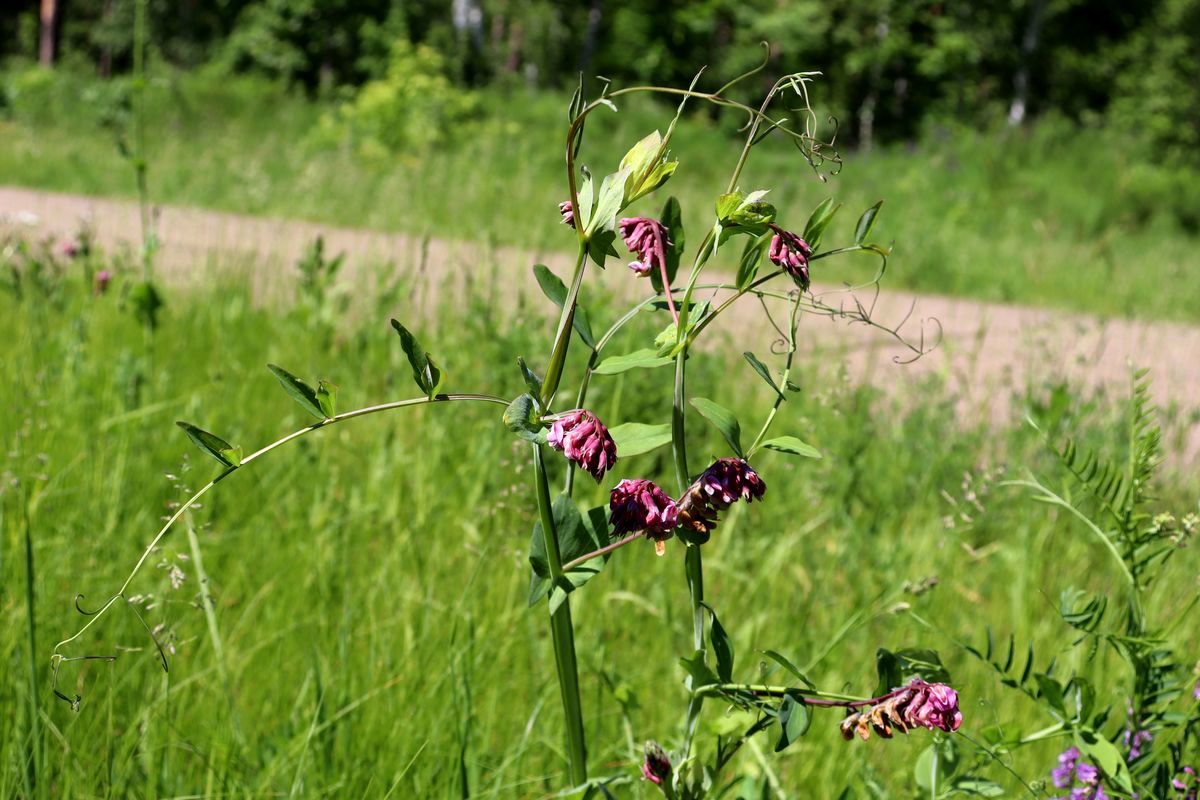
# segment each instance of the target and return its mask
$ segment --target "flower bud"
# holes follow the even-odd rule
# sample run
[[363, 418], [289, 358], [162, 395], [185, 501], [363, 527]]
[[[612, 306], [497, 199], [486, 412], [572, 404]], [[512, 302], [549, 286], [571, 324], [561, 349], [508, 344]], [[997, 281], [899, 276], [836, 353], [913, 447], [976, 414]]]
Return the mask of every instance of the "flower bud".
[[770, 227], [776, 232], [769, 245], [768, 256], [769, 260], [786, 271], [803, 291], [808, 289], [810, 282], [808, 261], [812, 254], [812, 248], [796, 234], [773, 225]]
[[562, 223], [574, 229], [575, 225], [573, 209], [573, 204], [569, 199], [568, 201], [564, 201], [559, 204], [559, 209], [562, 216]]
[[650, 781], [656, 785], [661, 785], [665, 781], [670, 781], [672, 774], [672, 766], [668, 756], [663, 748], [657, 742], [650, 740], [645, 743], [645, 755], [642, 767], [643, 778]]

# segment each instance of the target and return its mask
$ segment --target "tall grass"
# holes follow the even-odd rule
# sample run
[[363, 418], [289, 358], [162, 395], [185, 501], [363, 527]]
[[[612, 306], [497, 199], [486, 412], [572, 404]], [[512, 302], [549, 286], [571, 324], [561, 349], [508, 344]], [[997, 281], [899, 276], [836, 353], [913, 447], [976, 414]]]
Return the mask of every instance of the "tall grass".
[[[169, 674], [133, 612], [112, 615], [78, 653], [119, 657], [64, 666], [63, 691], [84, 695], [78, 714], [49, 694], [47, 659], [53, 642], [78, 627], [72, 597], [91, 610], [112, 591], [173, 503], [217, 471], [170, 423], [177, 418], [201, 423], [246, 446], [266, 442], [304, 422], [264, 364], [334, 379], [346, 407], [409, 395], [408, 367], [386, 317], [413, 318], [403, 281], [396, 292], [370, 298], [330, 328], [289, 304], [256, 304], [247, 278], [213, 272], [200, 290], [173, 293], [150, 345], [121, 301], [122, 274], [108, 294], [93, 297], [74, 272], [51, 294], [0, 297], [8, 337], [0, 386], [2, 623], [0, 796], [67, 797], [293, 796], [314, 797], [538, 797], [562, 787], [565, 773], [548, 639], [540, 617], [525, 609], [531, 512], [511, 497], [529, 481], [506, 467], [521, 454], [491, 407], [425, 407], [366, 419], [319, 432], [225, 482], [162, 548], [132, 591], [152, 597], [137, 606], [168, 650]], [[1043, 464], [1038, 436], [1024, 424], [990, 427], [956, 415], [955, 399], [931, 381], [919, 406], [845, 381], [833, 353], [809, 352], [802, 361], [802, 395], [785, 405], [781, 425], [801, 432], [826, 455], [817, 463], [764, 453], [757, 464], [776, 500], [734, 509], [707, 547], [708, 594], [727, 617], [743, 620], [735, 643], [748, 666], [751, 643], [783, 651], [824, 687], [868, 685], [874, 672], [874, 648], [931, 639], [909, 608], [943, 631], [935, 638], [961, 691], [970, 735], [1033, 715], [953, 642], [980, 640], [986, 624], [1049, 647], [1065, 635], [1051, 599], [1069, 584], [1102, 589], [1111, 569], [1071, 525], [994, 484], [1001, 474]], [[596, 770], [635, 773], [642, 739], [664, 735], [686, 691], [672, 654], [687, 650], [690, 628], [679, 547], [662, 559], [633, 547], [616, 559], [575, 607], [588, 734]], [[535, 295], [510, 315], [487, 303], [489, 281], [516, 281], [521, 267], [503, 263], [422, 323], [454, 390], [501, 386], [523, 391], [514, 355], [529, 354], [551, 325]], [[776, 759], [745, 753], [735, 765], [750, 786], [770, 775], [791, 796], [831, 798], [875, 781], [899, 798], [916, 792], [911, 766], [923, 742], [845, 743], [829, 723]], [[1060, 390], [1017, 398], [1048, 429], [1073, 428], [1095, 445], [1109, 442], [1108, 412]], [[593, 381], [594, 408], [607, 417], [662, 421], [670, 414], [634, 373]], [[689, 382], [737, 411], [751, 406], [749, 369], [733, 351], [695, 366]], [[1045, 774], [1055, 752], [1050, 743], [1011, 766], [1029, 780]], [[663, 451], [636, 457], [638, 474], [666, 478], [670, 459]], [[1196, 485], [1184, 477], [1164, 492], [1168, 508], [1194, 502]], [[1100, 659], [1067, 665], [1094, 679], [1117, 708]], [[657, 332], [648, 319], [629, 328], [630, 347]], [[592, 318], [611, 317], [612, 303], [588, 296]], [[1196, 572], [1195, 554], [1175, 563], [1181, 581]], [[689, 447], [699, 454], [718, 446], [699, 431]], [[1181, 630], [1182, 644], [1197, 652], [1197, 633]], [[170, 584], [172, 564], [186, 576], [177, 589]]]
[[[742, 187], [776, 186], [771, 200], [799, 223], [815, 204], [831, 194], [850, 208], [838, 222], [849, 233], [860, 210], [885, 198], [879, 237], [897, 242], [890, 285], [923, 291], [1135, 317], [1200, 321], [1200, 261], [1196, 257], [1200, 199], [1195, 176], [1155, 168], [1140, 149], [1108, 132], [1047, 119], [1028, 129], [975, 132], [950, 122], [929, 128], [919, 143], [854, 154], [844, 172], [824, 184], [796, 165], [783, 140], [756, 152]], [[483, 95], [479, 119], [435, 149], [369, 157], [318, 144], [312, 132], [332, 102], [311, 101], [252, 79], [210, 74], [157, 74], [148, 96], [151, 195], [159, 201], [521, 245], [535, 250], [560, 247], [555, 206], [563, 194], [560, 131], [566, 98], [515, 89]], [[3, 76], [8, 111], [0, 111], [0, 181], [68, 191], [133, 197], [136, 185], [99, 120], [120, 117], [121, 85], [65, 73], [11, 70]], [[678, 149], [687, 156], [671, 187], [682, 199], [690, 231], [709, 224], [713, 202], [700, 188], [712, 185], [737, 119], [697, 116], [679, 130]], [[635, 100], [595, 120], [584, 156], [602, 174], [642, 135], [669, 122], [669, 110]], [[816, 275], [827, 282], [862, 276]]]

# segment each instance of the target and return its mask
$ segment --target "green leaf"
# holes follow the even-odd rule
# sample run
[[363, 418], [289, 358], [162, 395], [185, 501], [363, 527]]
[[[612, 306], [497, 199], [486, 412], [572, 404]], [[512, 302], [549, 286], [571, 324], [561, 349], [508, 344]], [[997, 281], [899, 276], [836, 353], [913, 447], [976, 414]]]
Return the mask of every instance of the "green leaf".
[[716, 215], [719, 225], [723, 225], [730, 222], [732, 216], [742, 204], [745, 196], [740, 192], [735, 192], [723, 194], [718, 197], [716, 204]]
[[577, 194], [579, 202], [578, 214], [581, 225], [585, 228], [590, 220], [594, 203], [594, 181], [588, 167], [584, 166], [581, 169], [582, 178], [579, 184]]
[[655, 350], [649, 349], [641, 349], [625, 355], [609, 357], [604, 360], [593, 369], [593, 374], [610, 375], [622, 373], [632, 369], [650, 369], [662, 367], [673, 363], [672, 358], [659, 356]]
[[617, 236], [614, 230], [602, 230], [595, 233], [587, 242], [588, 255], [600, 268], [604, 269], [606, 259], [610, 257], [615, 258], [619, 255], [613, 245]]
[[584, 232], [585, 238], [589, 238], [599, 230], [610, 230], [614, 227], [616, 215], [623, 206], [625, 182], [629, 173], [627, 169], [622, 169], [617, 172], [606, 176], [602, 181], [594, 210], [586, 225]]
[[518, 357], [517, 361], [521, 370], [525, 384], [535, 398], [540, 396], [542, 389], [542, 378], [535, 373], [526, 363], [522, 357]]
[[[536, 264], [533, 268], [534, 275], [545, 296], [549, 299], [561, 310], [566, 300], [568, 293], [568, 288], [546, 265]], [[577, 303], [573, 319], [573, 327], [580, 338], [588, 347], [595, 349], [596, 343], [585, 309]]]
[[704, 651], [696, 650], [692, 656], [679, 659], [680, 663], [692, 680], [692, 689], [719, 684], [720, 680], [705, 661]]
[[807, 732], [811, 723], [809, 708], [800, 694], [789, 690], [782, 700], [776, 712], [780, 725], [780, 737], [775, 748], [775, 752], [781, 752]]
[[542, 429], [542, 425], [538, 417], [535, 401], [531, 395], [527, 393], [516, 397], [508, 406], [503, 416], [503, 422], [508, 429], [519, 437], [532, 442], [539, 442]]
[[443, 379], [442, 373], [428, 352], [424, 351], [419, 342], [411, 332], [395, 319], [391, 319], [391, 324], [400, 336], [403, 349], [412, 369], [413, 378], [419, 388], [425, 393], [428, 398], [432, 399], [439, 393]]
[[873, 228], [876, 218], [883, 202], [882, 200], [876, 203], [866, 210], [861, 216], [856, 226], [854, 243], [858, 245], [862, 245]]
[[236, 467], [240, 465], [242, 454], [240, 447], [236, 447], [215, 435], [187, 422], [177, 421], [176, 423], [187, 435], [191, 441], [225, 466]]
[[785, 396], [771, 376], [766, 366], [757, 358], [753, 352], [747, 351], [742, 354], [751, 366], [776, 393], [781, 400], [786, 400]]
[[1118, 748], [1106, 738], [1089, 729], [1076, 730], [1075, 740], [1079, 749], [1092, 760], [1105, 776], [1115, 781], [1121, 789], [1128, 793], [1132, 793], [1132, 784], [1127, 765]]
[[[680, 204], [675, 197], [669, 197], [663, 208], [660, 220], [668, 231], [669, 244], [666, 248], [665, 257], [666, 270], [669, 284], [674, 281], [685, 246], [685, 234]], [[664, 292], [661, 275], [656, 272], [651, 272], [650, 279], [655, 292], [660, 293]]]
[[952, 785], [954, 792], [968, 796], [985, 797], [997, 797], [1004, 796], [1005, 790], [1000, 784], [985, 779], [969, 777], [963, 777], [954, 781]]
[[322, 409], [317, 397], [316, 392], [311, 386], [286, 370], [274, 364], [267, 364], [268, 368], [274, 375], [285, 390], [301, 407], [319, 419], [323, 419], [327, 416]]
[[338, 386], [328, 381], [321, 379], [318, 383], [316, 398], [321, 410], [326, 418], [331, 418], [336, 416], [336, 401], [338, 390]]
[[792, 661], [776, 651], [772, 650], [763, 650], [759, 652], [778, 663], [810, 689], [816, 689], [815, 685], [798, 669]]
[[706, 604], [705, 605], [711, 616], [710, 641], [716, 661], [716, 672], [722, 682], [728, 683], [732, 682], [732, 675], [734, 664], [734, 651], [732, 643], [727, 633], [721, 624], [714, 610]]
[[834, 205], [833, 198], [827, 198], [815, 208], [807, 222], [802, 237], [814, 252], [818, 250], [821, 239], [825, 230], [841, 205]]
[[630, 422], [618, 425], [608, 430], [616, 445], [618, 457], [623, 458], [644, 454], [671, 443], [672, 439], [672, 433], [670, 424], [647, 424]]
[[733, 212], [729, 221], [738, 226], [758, 228], [774, 221], [777, 214], [776, 208], [772, 204], [762, 201], [746, 202]]
[[754, 280], [757, 275], [763, 256], [773, 233], [769, 232], [748, 239], [740, 259], [736, 280], [737, 289], [746, 289]]
[[1049, 704], [1052, 709], [1060, 715], [1060, 719], [1066, 719], [1067, 715], [1063, 687], [1054, 678], [1042, 673], [1038, 673], [1034, 676], [1039, 688], [1039, 696]]
[[646, 175], [653, 168], [663, 142], [661, 132], [655, 130], [636, 143], [625, 155], [620, 162], [619, 169], [629, 173], [628, 189], [632, 191], [638, 187], [634, 184]]
[[[601, 548], [608, 537], [607, 515], [604, 507], [593, 508], [583, 516], [569, 496], [560, 493], [552, 504], [552, 515], [557, 533], [560, 555], [564, 564]], [[532, 569], [529, 599], [529, 605], [534, 606], [543, 596], [550, 595], [551, 610], [555, 609], [572, 591], [585, 584], [602, 571], [610, 555], [591, 559], [566, 573], [556, 582], [552, 580], [540, 521], [534, 524], [529, 557]]]
[[722, 406], [706, 398], [698, 397], [691, 400], [691, 404], [700, 414], [717, 428], [729, 444], [736, 455], [744, 458], [740, 438], [740, 423], [732, 412]]
[[762, 443], [761, 447], [782, 452], [805, 457], [818, 459], [823, 458], [818, 450], [795, 437], [789, 436], [782, 436], [773, 438]]

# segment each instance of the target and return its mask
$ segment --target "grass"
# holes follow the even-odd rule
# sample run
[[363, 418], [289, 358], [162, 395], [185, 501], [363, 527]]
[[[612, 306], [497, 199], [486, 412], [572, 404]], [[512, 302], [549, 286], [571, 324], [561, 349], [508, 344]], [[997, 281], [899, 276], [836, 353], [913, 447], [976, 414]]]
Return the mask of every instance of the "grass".
[[[830, 194], [846, 205], [826, 241], [849, 240], [860, 212], [882, 197], [886, 202], [875, 236], [896, 246], [889, 286], [935, 293], [1149, 319], [1200, 321], [1200, 271], [1196, 243], [1200, 206], [1194, 175], [1158, 168], [1115, 133], [1046, 120], [1029, 129], [974, 132], [949, 124], [932, 129], [916, 144], [850, 154], [845, 170], [823, 185], [783, 142], [771, 140], [750, 161], [742, 188], [768, 187], [786, 225], [801, 229], [810, 210]], [[565, 196], [561, 153], [564, 97], [498, 89], [482, 96], [480, 119], [436, 150], [370, 157], [314, 144], [312, 131], [331, 103], [308, 100], [247, 78], [162, 74], [150, 91], [150, 188], [154, 201], [524, 246], [535, 252], [564, 246], [554, 205]], [[133, 174], [97, 121], [118, 106], [119, 87], [73, 74], [12, 70], [5, 77], [9, 109], [0, 111], [0, 182], [99, 195], [133, 196]], [[715, 122], [697, 107], [674, 144], [683, 165], [669, 187], [683, 202], [687, 230], [695, 232], [710, 224], [715, 188], [724, 186], [737, 150], [731, 117]], [[601, 109], [589, 129], [583, 159], [599, 175], [611, 170], [627, 147], [653, 128], [666, 129], [670, 113], [661, 106], [632, 100], [616, 115]], [[862, 275], [816, 273], [816, 279], [834, 282], [866, 276]], [[658, 207], [646, 201], [641, 211], [655, 215]]]
[[[130, 275], [120, 273], [108, 295], [92, 296], [77, 266], [22, 297], [0, 293], [0, 310], [9, 333], [0, 392], [3, 481], [0, 487], [1, 651], [9, 654], [0, 678], [0, 797], [540, 797], [559, 790], [565, 779], [561, 719], [543, 607], [526, 609], [528, 540], [534, 514], [527, 449], [503, 429], [496, 408], [466, 404], [410, 409], [335, 426], [282, 449], [218, 487], [191, 519], [195, 531], [175, 530], [134, 585], [148, 622], [172, 650], [166, 675], [133, 612], [114, 614], [75, 652], [120, 657], [67, 665], [62, 688], [85, 698], [78, 714], [50, 696], [47, 660], [53, 644], [83, 623], [70, 598], [92, 609], [114, 590], [173, 504], [217, 472], [217, 464], [191, 447], [171, 421], [187, 419], [252, 449], [306, 423], [263, 365], [270, 362], [339, 383], [341, 408], [412, 396], [409, 370], [386, 316], [408, 319], [448, 374], [448, 388], [513, 396], [523, 390], [515, 355], [543, 358], [552, 327], [535, 289], [518, 310], [496, 309], [486, 287], [516, 265], [499, 264], [450, 306], [420, 322], [406, 306], [413, 273], [331, 326], [291, 302], [256, 303], [247, 276], [212, 268], [191, 293], [171, 291], [161, 330], [148, 339], [121, 303]], [[819, 462], [765, 452], [755, 463], [770, 487], [765, 502], [736, 507], [706, 548], [708, 595], [734, 640], [740, 679], [759, 678], [759, 648], [785, 652], [821, 686], [859, 691], [873, 686], [875, 648], [919, 645], [939, 648], [964, 698], [965, 732], [978, 739], [996, 725], [1033, 730], [1050, 722], [954, 643], [982, 641], [986, 626], [1034, 643], [1044, 660], [1057, 653], [1070, 635], [1052, 607], [1068, 585], [1102, 590], [1113, 578], [1111, 566], [1081, 530], [996, 482], [1030, 467], [1054, 475], [1037, 435], [1026, 425], [979, 426], [955, 414], [955, 398], [930, 382], [916, 408], [841, 379], [835, 353], [812, 352], [800, 364], [804, 393], [785, 405], [778, 430], [797, 433], [824, 452]], [[690, 651], [690, 622], [679, 546], [660, 559], [647, 546], [627, 548], [574, 602], [593, 771], [636, 775], [642, 739], [676, 737], [686, 696], [677, 657]], [[791, 796], [831, 798], [879, 784], [896, 798], [915, 795], [912, 765], [929, 738], [919, 735], [868, 744], [841, 742], [834, 715], [817, 715], [809, 736], [778, 757], [744, 752], [734, 764], [746, 791], [774, 779]], [[1060, 386], [1018, 398], [1047, 431], [1073, 430], [1095, 445], [1115, 448], [1111, 413]], [[651, 371], [593, 380], [593, 406], [608, 420], [660, 421], [669, 415], [670, 392]], [[751, 375], [733, 350], [693, 360], [688, 386], [749, 417], [764, 405], [754, 391], [731, 387], [728, 375]], [[1065, 655], [1061, 666], [1095, 678], [1102, 704], [1122, 708], [1124, 692], [1103, 650], [1091, 661]], [[1011, 766], [1028, 780], [1044, 777], [1059, 747], [1051, 741], [1018, 752]], [[1162, 487], [1163, 506], [1184, 511], [1195, 499], [1195, 482], [1184, 476]], [[666, 481], [670, 456], [659, 451], [631, 459], [625, 468]], [[689, 431], [693, 456], [722, 451], [717, 436], [695, 420]], [[646, 318], [613, 345], [623, 350], [643, 346], [663, 322]], [[588, 294], [594, 325], [619, 313], [609, 302]], [[981, 767], [1015, 797], [1020, 785], [990, 761]], [[1173, 564], [1179, 582], [1197, 571], [1195, 549]], [[1183, 626], [1176, 643], [1188, 654], [1200, 650], [1196, 630]], [[584, 482], [579, 502], [603, 503], [606, 487]], [[1180, 602], [1168, 581], [1153, 607]], [[710, 703], [703, 724], [719, 729], [724, 715]], [[619, 789], [621, 796], [652, 796], [636, 782]], [[185, 578], [172, 589], [172, 564]]]

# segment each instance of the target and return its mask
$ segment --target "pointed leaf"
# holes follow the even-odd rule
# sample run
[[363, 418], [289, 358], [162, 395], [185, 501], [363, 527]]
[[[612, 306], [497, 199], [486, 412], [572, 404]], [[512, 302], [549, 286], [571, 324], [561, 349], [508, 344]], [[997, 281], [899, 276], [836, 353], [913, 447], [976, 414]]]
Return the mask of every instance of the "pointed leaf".
[[[674, 281], [685, 246], [685, 234], [680, 204], [675, 197], [671, 197], [666, 201], [661, 214], [660, 220], [667, 229], [669, 243], [666, 249], [665, 258], [666, 270], [669, 283]], [[651, 272], [650, 277], [654, 290], [660, 294], [664, 291], [661, 275], [655, 272]]]
[[285, 390], [301, 407], [319, 419], [324, 419], [326, 416], [322, 410], [314, 389], [305, 382], [281, 367], [273, 364], [267, 364], [268, 368], [274, 375]]
[[623, 206], [625, 181], [629, 173], [627, 169], [622, 169], [617, 172], [606, 176], [602, 181], [593, 212], [585, 228], [585, 238], [589, 238], [599, 230], [612, 230], [615, 223], [615, 217]]
[[[568, 293], [568, 288], [549, 268], [541, 264], [536, 264], [533, 268], [534, 275], [545, 296], [549, 299], [561, 310], [564, 306]], [[577, 304], [573, 319], [573, 327], [580, 338], [588, 347], [595, 349], [596, 343], [585, 309]]]
[[856, 226], [854, 243], [859, 245], [863, 244], [873, 228], [878, 213], [882, 205], [882, 200], [874, 204], [863, 213]]
[[781, 400], [786, 400], [785, 396], [771, 376], [766, 366], [757, 358], [753, 352], [747, 351], [742, 354], [753, 368], [776, 393]]
[[526, 363], [523, 357], [518, 357], [517, 361], [521, 370], [525, 384], [535, 398], [540, 396], [542, 389], [542, 378], [535, 373]]
[[834, 215], [841, 206], [835, 205], [832, 198], [827, 198], [815, 208], [806, 224], [802, 237], [813, 250], [817, 250], [824, 232]]
[[618, 457], [623, 458], [644, 454], [671, 443], [672, 439], [672, 433], [670, 424], [647, 424], [630, 422], [608, 429], [616, 445]]
[[402, 347], [410, 364], [414, 380], [419, 388], [431, 399], [437, 395], [440, 390], [443, 378], [441, 371], [428, 353], [421, 346], [419, 342], [411, 332], [396, 320], [392, 319], [391, 324], [400, 336]]
[[503, 416], [503, 422], [508, 429], [521, 438], [534, 442], [539, 442], [542, 429], [542, 425], [538, 418], [535, 401], [532, 396], [526, 392], [513, 400], [506, 409]]
[[740, 440], [740, 424], [734, 414], [722, 406], [706, 398], [698, 397], [691, 400], [691, 404], [701, 415], [715, 426], [726, 440], [736, 455], [743, 458], [743, 452]]
[[761, 447], [782, 452], [805, 457], [818, 459], [822, 458], [821, 453], [815, 448], [792, 436], [783, 436], [773, 438], [762, 443]]
[[763, 650], [759, 652], [778, 663], [810, 689], [816, 689], [815, 685], [798, 669], [792, 661], [776, 651], [772, 650]]
[[706, 686], [720, 684], [719, 678], [706, 663], [703, 650], [696, 650], [691, 657], [680, 658], [680, 663], [691, 678], [693, 690]]
[[241, 448], [232, 445], [219, 437], [192, 424], [181, 421], [175, 422], [187, 435], [191, 441], [225, 466], [236, 467], [241, 464]]
[[605, 359], [593, 370], [593, 374], [608, 375], [618, 374], [633, 369], [650, 369], [662, 367], [674, 363], [672, 358], [659, 356], [655, 350], [649, 349], [643, 349], [621, 356], [613, 356]]
[[716, 672], [721, 681], [727, 683], [732, 682], [732, 676], [734, 664], [734, 651], [731, 639], [721, 624], [715, 611], [706, 604], [705, 606], [711, 615], [710, 641], [716, 662]]
[[319, 380], [316, 395], [317, 401], [325, 417], [330, 418], [336, 416], [336, 400], [338, 388], [335, 384], [325, 380]]
[[808, 707], [803, 698], [798, 692], [789, 691], [782, 700], [776, 713], [780, 724], [780, 737], [775, 748], [775, 752], [780, 752], [807, 733], [811, 723], [811, 718]]
[[739, 267], [736, 278], [736, 285], [738, 289], [745, 289], [754, 281], [762, 261], [764, 253], [773, 234], [769, 232], [748, 239], [739, 262]]

